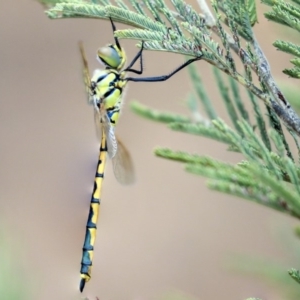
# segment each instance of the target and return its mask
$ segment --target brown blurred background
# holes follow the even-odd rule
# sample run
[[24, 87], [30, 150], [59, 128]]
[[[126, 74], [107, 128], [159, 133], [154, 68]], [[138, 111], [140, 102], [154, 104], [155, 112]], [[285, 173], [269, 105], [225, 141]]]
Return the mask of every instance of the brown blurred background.
[[[113, 41], [110, 23], [98, 20], [49, 20], [45, 15], [42, 6], [33, 1], [3, 1], [0, 5], [0, 127], [1, 148], [0, 181], [0, 247], [14, 260], [6, 259], [10, 272], [0, 275], [16, 289], [21, 285], [27, 285], [21, 299], [79, 299], [84, 296], [115, 300], [130, 299], [137, 300], [160, 299], [169, 294], [185, 294], [194, 299], [243, 299], [252, 296], [276, 300], [280, 299], [277, 293], [260, 281], [229, 272], [224, 266], [229, 256], [238, 253], [270, 258], [280, 262], [286, 260], [286, 254], [273, 238], [274, 224], [292, 223], [292, 219], [255, 204], [207, 190], [204, 179], [185, 173], [182, 165], [154, 157], [153, 148], [159, 145], [215, 157], [227, 161], [237, 161], [240, 157], [226, 151], [226, 147], [207, 139], [172, 132], [163, 125], [149, 122], [134, 115], [126, 104], [135, 99], [156, 109], [189, 113], [182, 103], [191, 88], [186, 69], [165, 83], [130, 83], [118, 131], [131, 153], [135, 164], [137, 181], [133, 186], [123, 187], [115, 180], [109, 161], [106, 170], [92, 277], [81, 296], [78, 290], [80, 264], [84, 234], [98, 151], [98, 144], [94, 129], [92, 108], [87, 106], [81, 74], [81, 65], [77, 43], [83, 39], [91, 70], [100, 66], [95, 59], [97, 47]], [[275, 26], [261, 18], [256, 30], [259, 41], [268, 56], [275, 74], [282, 78], [280, 71], [288, 63], [279, 59], [271, 44], [276, 38]], [[166, 74], [182, 62], [182, 56], [161, 53], [145, 52], [145, 76]], [[217, 93], [209, 65], [200, 61], [197, 65], [218, 111], [226, 118], [222, 101]], [[130, 60], [137, 51], [134, 41], [122, 41]], [[294, 266], [292, 260], [285, 268]], [[125, 28], [118, 23], [117, 28]]]

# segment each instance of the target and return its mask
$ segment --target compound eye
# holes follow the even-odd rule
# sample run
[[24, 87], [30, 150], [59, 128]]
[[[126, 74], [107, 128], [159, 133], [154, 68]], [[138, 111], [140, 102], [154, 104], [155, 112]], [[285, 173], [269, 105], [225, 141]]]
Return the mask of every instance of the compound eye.
[[107, 66], [116, 69], [118, 69], [122, 61], [122, 58], [117, 50], [111, 45], [110, 46], [102, 47], [98, 49], [98, 58]]

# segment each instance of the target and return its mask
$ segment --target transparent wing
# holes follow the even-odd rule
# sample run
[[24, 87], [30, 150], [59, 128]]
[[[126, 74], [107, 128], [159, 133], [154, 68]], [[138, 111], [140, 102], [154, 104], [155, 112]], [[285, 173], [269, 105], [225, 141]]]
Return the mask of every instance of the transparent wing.
[[100, 141], [102, 136], [102, 127], [106, 135], [107, 145], [107, 151], [110, 158], [112, 158], [113, 168], [116, 179], [122, 184], [132, 184], [135, 180], [133, 163], [129, 152], [124, 145], [116, 136], [114, 132], [114, 127], [110, 125], [109, 119], [105, 111], [94, 109], [94, 113], [96, 129], [97, 135]]
[[135, 180], [133, 163], [129, 152], [123, 143], [117, 138], [117, 146], [118, 146], [116, 154], [112, 159], [113, 164], [113, 168], [116, 179], [122, 184], [132, 184]]
[[107, 147], [107, 151], [110, 158], [116, 157], [115, 156], [116, 154], [118, 149], [117, 140], [114, 132], [114, 128], [111, 124], [107, 115], [105, 111], [104, 110], [102, 114], [101, 112], [102, 120], [103, 120], [102, 125], [104, 127], [105, 135], [106, 133]]
[[88, 64], [85, 53], [84, 49], [83, 44], [84, 43], [80, 42], [79, 43], [80, 52], [83, 66], [83, 75], [84, 83], [85, 85], [88, 98], [88, 103], [91, 103], [92, 94], [93, 94], [91, 90], [91, 81], [89, 69]]
[[100, 141], [101, 141], [102, 135], [102, 127], [104, 130], [106, 135], [107, 145], [107, 150], [109, 157], [109, 158], [113, 158], [116, 154], [117, 150], [117, 140], [114, 133], [114, 127], [110, 125], [109, 119], [104, 109], [98, 110], [98, 108], [94, 108], [94, 116], [96, 131], [97, 136], [99, 140]]
[[101, 115], [99, 110], [98, 109], [94, 107], [94, 119], [96, 131], [96, 134], [99, 141], [103, 140], [102, 139], [102, 128]]

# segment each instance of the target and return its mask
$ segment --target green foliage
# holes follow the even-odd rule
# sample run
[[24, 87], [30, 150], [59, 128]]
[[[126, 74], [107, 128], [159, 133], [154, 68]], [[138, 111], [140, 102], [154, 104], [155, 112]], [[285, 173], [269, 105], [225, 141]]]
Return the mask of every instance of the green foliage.
[[[202, 82], [201, 78], [196, 69], [195, 65], [190, 65], [188, 69], [191, 79], [192, 82], [195, 88], [195, 92], [196, 92], [198, 98], [201, 99], [202, 104], [206, 113], [210, 119], [214, 119], [218, 116], [217, 115], [211, 103], [211, 100], [208, 95]], [[193, 106], [192, 108], [191, 106], [191, 111], [195, 111], [197, 110], [197, 106]], [[196, 101], [191, 102], [196, 103], [197, 99]]]
[[255, 24], [258, 20], [256, 8], [256, 1], [254, 0], [249, 0], [247, 1], [246, 2], [247, 10], [249, 14], [249, 18], [250, 20], [251, 26], [254, 26]]
[[[300, 2], [295, 0], [296, 5], [280, 0], [272, 1], [274, 0], [263, 0], [267, 5], [271, 6], [271, 11], [265, 13], [266, 18], [277, 23], [284, 25], [299, 32], [300, 30], [300, 9], [298, 5]], [[296, 58], [291, 59], [291, 63], [295, 65], [293, 68], [286, 69], [285, 68], [283, 72], [287, 75], [294, 78], [300, 78], [300, 64], [298, 59], [299, 55], [299, 46], [287, 41], [277, 40], [273, 45], [282, 51], [296, 56]]]
[[[115, 32], [115, 37], [135, 39], [145, 41], [144, 46], [145, 50], [167, 51], [197, 57], [201, 55], [202, 59], [215, 66], [245, 87], [254, 95], [263, 101], [271, 110], [275, 111], [280, 119], [291, 129], [300, 135], [300, 120], [276, 85], [271, 75], [268, 63], [256, 42], [250, 25], [255, 23], [256, 18], [255, 5], [253, 1], [248, 1], [246, 7], [243, 1], [232, 1], [232, 0], [212, 2], [216, 17], [211, 13], [203, 0], [199, 1], [204, 17], [198, 13], [194, 8], [180, 0], [173, 0], [173, 9], [169, 8], [162, 0], [151, 1], [145, 0], [143, 7], [134, 0], [130, 1], [131, 7], [126, 4], [121, 0], [117, 0], [117, 5], [112, 5], [108, 0], [90, 1], [76, 0], [56, 3], [52, 0], [47, 3], [52, 6], [46, 13], [51, 18], [79, 18], [77, 17], [111, 19], [140, 28], [138, 29], [129, 29]], [[236, 64], [233, 58], [232, 52], [236, 52], [244, 64], [246, 72], [245, 76], [236, 69]], [[257, 74], [261, 87], [255, 85], [252, 80], [251, 69]], [[240, 38], [245, 38], [249, 43], [246, 49], [241, 47]], [[212, 32], [216, 33], [221, 39], [221, 44], [212, 38]], [[289, 8], [290, 13], [296, 14], [296, 10]], [[225, 29], [224, 24], [228, 25], [230, 33]], [[296, 72], [296, 65], [292, 71]], [[168, 20], [168, 24], [163, 20]], [[147, 15], [151, 14], [152, 18]]]
[[133, 102], [131, 105], [134, 112], [139, 115], [154, 121], [158, 121], [164, 123], [178, 122], [183, 123], [190, 122], [190, 118], [181, 115], [161, 112], [160, 111], [150, 110], [145, 106], [137, 102]]
[[[269, 64], [256, 39], [252, 29], [257, 20], [255, 1], [228, 0], [212, 2], [212, 12], [204, 0], [198, 0], [199, 10], [181, 0], [171, 0], [172, 7], [161, 0], [128, 1], [118, 0], [113, 3], [109, 0], [85, 1], [81, 0], [65, 1], [41, 0], [42, 4], [47, 4], [49, 8], [46, 13], [52, 19], [81, 17], [86, 18], [112, 19], [136, 28], [117, 31], [113, 33], [118, 38], [144, 41], [144, 50], [165, 51], [194, 57], [198, 57], [212, 65], [219, 96], [227, 110], [231, 124], [226, 124], [219, 116], [203, 84], [200, 74], [194, 64], [187, 67], [195, 91], [190, 93], [186, 102], [191, 116], [180, 115], [156, 110], [136, 102], [132, 103], [132, 109], [141, 116], [150, 120], [166, 124], [172, 130], [206, 137], [226, 145], [229, 151], [239, 152], [244, 158], [238, 164], [229, 164], [207, 156], [192, 155], [183, 151], [160, 148], [155, 149], [156, 156], [184, 163], [185, 171], [208, 178], [208, 188], [249, 200], [294, 217], [300, 220], [300, 182], [299, 153], [300, 119], [273, 78]], [[263, 0], [272, 10], [265, 14], [268, 19], [296, 30], [300, 30], [300, 12], [298, 0], [293, 1], [297, 4], [286, 3], [282, 0]], [[283, 71], [291, 77], [300, 78], [300, 46], [284, 41], [276, 41], [273, 45], [280, 50], [295, 56], [291, 61], [294, 67]], [[300, 284], [299, 270], [291, 269], [288, 274]], [[241, 87], [246, 90], [248, 97], [242, 97]], [[291, 143], [285, 135], [290, 135], [295, 144]], [[246, 101], [252, 106], [251, 110], [247, 109]], [[299, 102], [292, 99], [299, 110]], [[297, 148], [298, 153], [293, 153], [292, 148]], [[238, 68], [241, 62], [242, 68]]]
[[290, 269], [289, 271], [289, 275], [298, 283], [300, 283], [300, 274], [299, 270], [294, 269]]

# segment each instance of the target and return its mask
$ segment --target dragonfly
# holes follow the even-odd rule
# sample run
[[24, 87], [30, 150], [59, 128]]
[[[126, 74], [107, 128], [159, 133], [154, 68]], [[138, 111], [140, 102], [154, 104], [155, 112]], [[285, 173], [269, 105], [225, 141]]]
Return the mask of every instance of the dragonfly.
[[[99, 48], [97, 54], [98, 61], [104, 65], [105, 69], [96, 69], [91, 78], [83, 44], [79, 43], [83, 69], [84, 80], [88, 96], [88, 104], [92, 105], [94, 109], [94, 116], [97, 134], [100, 142], [100, 148], [94, 183], [94, 187], [91, 198], [82, 255], [80, 274], [81, 279], [79, 286], [81, 293], [91, 277], [92, 264], [94, 253], [94, 247], [96, 238], [97, 224], [100, 211], [100, 203], [103, 179], [107, 155], [112, 159], [114, 174], [117, 180], [122, 184], [130, 184], [134, 182], [134, 170], [132, 160], [128, 151], [125, 146], [118, 138], [115, 133], [115, 128], [118, 122], [122, 105], [122, 94], [128, 81], [139, 82], [154, 82], [165, 81], [185, 67], [193, 62], [201, 59], [202, 55], [188, 60], [173, 71], [167, 75], [151, 77], [127, 77], [128, 72], [140, 75], [143, 73], [143, 58], [144, 42], [141, 43], [141, 48], [127, 67], [125, 69], [126, 59], [126, 54], [117, 37], [114, 37], [115, 44], [110, 44], [104, 47]], [[141, 69], [137, 70], [132, 67], [139, 60]], [[116, 31], [116, 26], [110, 17], [113, 33]]]
[[132, 161], [129, 153], [125, 146], [116, 136], [114, 132], [114, 128], [118, 121], [122, 103], [122, 99], [119, 92], [118, 87], [111, 88], [111, 77], [107, 85], [104, 80], [100, 85], [99, 77], [105, 80], [106, 77], [116, 74], [107, 70], [96, 70], [92, 78], [90, 78], [88, 65], [85, 54], [84, 49], [81, 43], [80, 48], [83, 64], [83, 69], [84, 77], [88, 93], [88, 102], [94, 106], [94, 116], [97, 134], [100, 141], [100, 147], [98, 160], [94, 182], [94, 187], [91, 198], [84, 242], [80, 274], [81, 272], [80, 291], [82, 292], [86, 282], [90, 280], [96, 235], [97, 225], [100, 209], [102, 186], [107, 155], [112, 159], [114, 174], [118, 181], [123, 184], [130, 184], [134, 182], [134, 170]]

